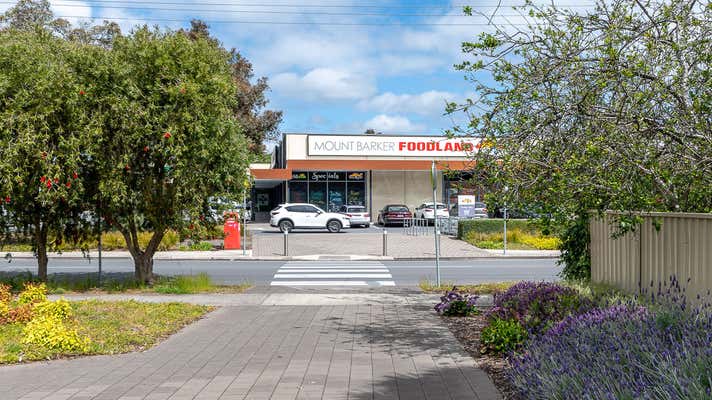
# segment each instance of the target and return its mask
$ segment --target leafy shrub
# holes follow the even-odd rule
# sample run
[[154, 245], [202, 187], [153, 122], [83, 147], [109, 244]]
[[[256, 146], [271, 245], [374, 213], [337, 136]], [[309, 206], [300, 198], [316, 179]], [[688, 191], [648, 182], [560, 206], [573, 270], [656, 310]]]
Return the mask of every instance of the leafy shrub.
[[658, 302], [651, 308], [627, 305], [616, 305], [603, 309], [598, 309], [576, 316], [570, 316], [546, 333], [533, 338], [528, 342], [526, 351], [511, 358], [511, 381], [524, 398], [582, 399], [696, 399], [711, 398], [712, 366], [712, 314], [709, 309], [689, 309], [683, 300], [676, 303]]
[[580, 314], [594, 308], [594, 303], [588, 298], [583, 296], [575, 289], [554, 283], [523, 281], [514, 285], [502, 294], [495, 294], [494, 301], [494, 306], [488, 313], [488, 319], [516, 320], [532, 334], [543, 332], [556, 323], [571, 315]]
[[591, 276], [590, 235], [589, 226], [589, 216], [587, 211], [584, 210], [579, 212], [575, 219], [569, 222], [569, 224], [561, 237], [562, 243], [560, 247], [562, 251], [559, 263], [563, 267], [561, 274], [564, 279], [571, 280], [589, 280]]
[[[515, 228], [507, 231], [507, 240], [509, 245], [525, 245], [526, 247], [541, 250], [553, 250], [558, 249], [561, 244], [560, 238], [552, 237], [542, 236], [541, 232], [531, 233], [523, 231], [519, 228]], [[503, 232], [481, 233], [483, 232], [470, 231], [465, 236], [464, 240], [480, 248], [491, 249], [503, 249]]]
[[213, 246], [211, 243], [207, 242], [198, 242], [196, 243], [192, 243], [189, 247], [190, 250], [195, 251], [208, 251], [213, 250]]
[[124, 238], [121, 233], [116, 231], [106, 232], [102, 233], [102, 248], [108, 251], [122, 249], [126, 249], [126, 243]]
[[11, 305], [7, 308], [7, 312], [4, 318], [0, 319], [0, 324], [11, 323], [24, 323], [30, 321], [33, 317], [33, 304], [15, 304]]
[[9, 303], [12, 299], [12, 297], [11, 286], [6, 284], [0, 283], [0, 304], [5, 303], [5, 304]]
[[76, 330], [68, 328], [63, 320], [55, 316], [42, 315], [38, 315], [28, 322], [23, 331], [24, 335], [23, 343], [35, 345], [51, 350], [56, 350], [64, 352], [74, 352], [78, 353], [88, 351], [89, 340], [85, 338], [81, 338]]
[[26, 283], [23, 291], [19, 295], [17, 301], [20, 305], [31, 304], [46, 301], [47, 289], [46, 285], [43, 283], [36, 284], [34, 283]]
[[441, 302], [435, 305], [434, 309], [440, 314], [447, 316], [467, 316], [479, 313], [476, 307], [476, 302], [479, 296], [475, 295], [463, 295], [457, 291], [457, 287], [453, 287], [451, 291], [447, 292], [444, 296], [441, 297]]
[[66, 320], [72, 316], [72, 308], [68, 301], [64, 299], [60, 299], [53, 302], [47, 301], [36, 304], [34, 308], [34, 315], [41, 317], [49, 317], [56, 318], [60, 320]]
[[527, 331], [517, 320], [506, 320], [495, 318], [481, 331], [481, 353], [505, 354], [515, 350], [523, 344], [527, 337]]
[[[504, 219], [495, 219], [485, 218], [481, 219], [460, 220], [458, 223], [458, 239], [465, 239], [470, 232], [483, 233], [499, 233], [503, 232]], [[539, 230], [535, 222], [529, 220], [513, 219], [508, 219], [507, 224], [508, 230], [518, 229], [523, 232], [531, 234], [537, 234]]]

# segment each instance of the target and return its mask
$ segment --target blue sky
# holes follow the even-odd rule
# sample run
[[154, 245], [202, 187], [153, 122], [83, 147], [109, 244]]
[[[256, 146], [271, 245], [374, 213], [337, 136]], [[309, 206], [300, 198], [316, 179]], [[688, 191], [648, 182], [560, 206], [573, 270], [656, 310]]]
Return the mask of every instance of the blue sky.
[[[445, 102], [474, 98], [473, 87], [452, 65], [464, 60], [459, 48], [462, 41], [473, 40], [482, 32], [490, 29], [484, 16], [465, 17], [461, 8], [466, 3], [484, 14], [492, 14], [498, 0], [465, 1], [409, 0], [303, 0], [207, 0], [203, 1], [149, 0], [52, 0], [53, 11], [75, 23], [82, 21], [100, 22], [103, 17], [117, 20], [125, 32], [137, 24], [156, 24], [174, 29], [188, 26], [191, 18], [204, 19], [226, 47], [235, 47], [252, 62], [256, 76], [267, 76], [271, 87], [269, 107], [285, 111], [282, 132], [360, 133], [369, 128], [386, 133], [411, 134], [438, 134], [464, 119], [462, 115], [444, 116]], [[525, 0], [503, 0], [495, 22], [521, 22], [512, 10], [511, 5], [521, 5]], [[0, 10], [9, 7], [6, 0], [0, 0]], [[361, 25], [330, 25], [326, 24], [365, 24]]]

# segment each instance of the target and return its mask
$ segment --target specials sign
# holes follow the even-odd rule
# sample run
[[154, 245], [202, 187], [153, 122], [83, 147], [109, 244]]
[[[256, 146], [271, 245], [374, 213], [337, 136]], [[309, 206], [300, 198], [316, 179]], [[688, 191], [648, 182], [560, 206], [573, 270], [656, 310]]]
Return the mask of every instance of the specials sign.
[[308, 155], [313, 156], [382, 156], [405, 157], [466, 157], [479, 149], [480, 145], [479, 139], [464, 138], [450, 139], [439, 137], [378, 136], [332, 136], [310, 135], [308, 139]]

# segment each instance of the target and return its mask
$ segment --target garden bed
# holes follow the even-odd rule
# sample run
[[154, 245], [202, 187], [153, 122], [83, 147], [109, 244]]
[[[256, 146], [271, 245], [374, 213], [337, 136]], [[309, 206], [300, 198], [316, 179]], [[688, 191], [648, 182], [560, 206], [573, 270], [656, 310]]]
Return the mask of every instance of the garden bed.
[[179, 303], [144, 303], [133, 301], [107, 302], [94, 300], [71, 302], [64, 300], [48, 301], [46, 295], [47, 291], [44, 285], [27, 284], [22, 292], [15, 296], [10, 291], [8, 286], [0, 285], [0, 364], [71, 357], [86, 355], [113, 354], [145, 350], [155, 345], [165, 338], [205, 315], [212, 307]]
[[704, 298], [686, 299], [684, 285], [671, 277], [667, 284], [649, 288], [640, 296], [627, 296], [609, 288], [541, 282], [520, 282], [495, 296], [493, 307], [485, 309], [479, 306], [478, 296], [452, 290], [445, 293], [435, 310], [479, 366], [489, 374], [506, 399], [631, 399], [668, 398], [691, 399], [712, 398], [712, 308]]

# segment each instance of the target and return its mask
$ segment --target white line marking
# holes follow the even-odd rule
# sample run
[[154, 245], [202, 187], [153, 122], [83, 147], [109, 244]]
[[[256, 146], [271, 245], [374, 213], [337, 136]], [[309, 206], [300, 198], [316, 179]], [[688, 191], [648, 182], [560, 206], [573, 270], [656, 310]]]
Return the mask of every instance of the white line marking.
[[376, 281], [382, 286], [396, 286], [394, 281]]
[[391, 274], [331, 274], [327, 273], [323, 274], [282, 274], [278, 273], [274, 275], [274, 279], [285, 278], [289, 279], [294, 278], [369, 278], [373, 279], [378, 278], [392, 278]]
[[352, 272], [361, 273], [387, 273], [390, 271], [387, 269], [279, 269], [278, 273], [298, 273], [296, 272], [309, 273], [327, 272], [342, 273]]
[[269, 284], [272, 286], [368, 286], [368, 283], [365, 281], [273, 281]]

